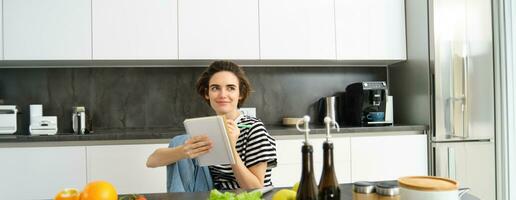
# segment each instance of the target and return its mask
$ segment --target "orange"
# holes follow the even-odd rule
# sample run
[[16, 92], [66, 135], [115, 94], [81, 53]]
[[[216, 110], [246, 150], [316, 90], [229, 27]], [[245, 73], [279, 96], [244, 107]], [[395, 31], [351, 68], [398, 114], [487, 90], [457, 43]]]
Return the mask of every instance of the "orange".
[[80, 192], [77, 189], [73, 188], [66, 188], [58, 192], [54, 198], [54, 200], [79, 200], [80, 196]]
[[106, 181], [95, 181], [88, 183], [85, 187], [80, 196], [80, 200], [116, 200], [118, 199], [118, 195], [116, 190], [114, 186], [110, 183]]

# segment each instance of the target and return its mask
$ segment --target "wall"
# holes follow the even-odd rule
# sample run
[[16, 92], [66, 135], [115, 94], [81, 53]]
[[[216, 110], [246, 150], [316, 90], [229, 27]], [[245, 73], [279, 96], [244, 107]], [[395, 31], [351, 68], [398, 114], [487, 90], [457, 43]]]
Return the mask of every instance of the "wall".
[[[182, 122], [185, 118], [202, 116], [212, 114], [208, 105], [203, 102], [195, 92], [194, 87], [197, 76], [205, 69], [196, 67], [158, 68], [149, 67], [139, 68], [62, 68], [0, 69], [0, 99], [4, 99], [4, 104], [10, 105], [15, 104], [22, 113], [18, 117], [18, 134], [28, 134], [29, 116], [29, 104], [43, 104], [44, 116], [58, 116], [59, 133], [71, 133], [71, 116], [72, 106], [85, 106], [92, 123], [92, 128], [98, 132], [111, 130], [154, 129], [183, 128]], [[268, 125], [280, 125], [282, 117], [300, 117], [307, 113], [314, 115], [313, 105], [320, 97], [331, 95], [339, 91], [344, 91], [346, 86], [352, 82], [372, 80], [386, 80], [386, 68], [382, 67], [319, 67], [287, 67], [283, 68], [265, 67], [247, 67], [245, 69], [253, 86], [253, 92], [243, 107], [256, 107], [258, 117]]]

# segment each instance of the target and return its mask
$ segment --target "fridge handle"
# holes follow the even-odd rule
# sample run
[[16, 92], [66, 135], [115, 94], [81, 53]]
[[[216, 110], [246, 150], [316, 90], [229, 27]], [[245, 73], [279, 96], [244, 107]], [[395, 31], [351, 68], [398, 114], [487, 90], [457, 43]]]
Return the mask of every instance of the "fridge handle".
[[448, 160], [447, 164], [448, 172], [448, 178], [455, 180], [456, 180], [456, 166], [455, 155], [454, 148], [448, 147], [448, 156], [447, 154]]
[[465, 138], [469, 138], [469, 133], [467, 119], [468, 121], [467, 115], [468, 117], [468, 100], [469, 80], [468, 82], [469, 78], [468, 79], [469, 73], [469, 60], [468, 49], [468, 45], [465, 46], [463, 61], [463, 85], [462, 114], [463, 137]]

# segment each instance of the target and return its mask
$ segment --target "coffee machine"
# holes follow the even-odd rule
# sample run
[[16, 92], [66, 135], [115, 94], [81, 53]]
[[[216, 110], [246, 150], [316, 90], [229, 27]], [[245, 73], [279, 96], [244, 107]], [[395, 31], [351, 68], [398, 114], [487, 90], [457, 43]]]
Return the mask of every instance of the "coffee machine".
[[[360, 82], [351, 84], [346, 87], [345, 101], [344, 106], [344, 117], [343, 121], [346, 126], [381, 126], [392, 125], [392, 98], [387, 96], [388, 89], [385, 81], [369, 81], [367, 82]], [[389, 103], [388, 100], [391, 100]]]

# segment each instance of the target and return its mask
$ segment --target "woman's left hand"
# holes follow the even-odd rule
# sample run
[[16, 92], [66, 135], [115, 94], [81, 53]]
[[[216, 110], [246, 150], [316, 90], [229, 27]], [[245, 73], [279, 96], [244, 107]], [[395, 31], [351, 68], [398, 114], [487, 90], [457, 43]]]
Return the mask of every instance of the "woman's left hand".
[[240, 134], [240, 129], [238, 128], [236, 123], [232, 120], [226, 120], [228, 131], [228, 135], [231, 143], [234, 148], [236, 149], [236, 145], [238, 138], [238, 137]]

